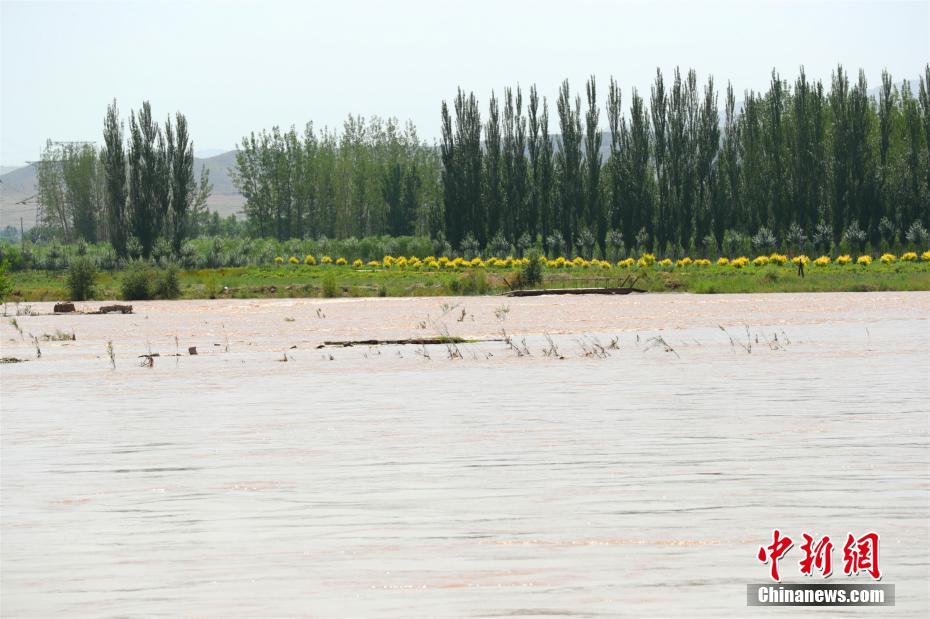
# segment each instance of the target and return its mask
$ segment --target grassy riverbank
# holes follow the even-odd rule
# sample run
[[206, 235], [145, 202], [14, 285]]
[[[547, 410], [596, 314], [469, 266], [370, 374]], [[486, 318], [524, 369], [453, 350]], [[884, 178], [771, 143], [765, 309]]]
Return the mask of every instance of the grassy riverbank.
[[[398, 268], [340, 266], [336, 265], [314, 266], [284, 264], [264, 267], [223, 268], [180, 271], [180, 298], [252, 298], [475, 295], [503, 293], [509, 289], [507, 282], [516, 281], [518, 269], [471, 268], [414, 270]], [[792, 264], [741, 267], [708, 265], [630, 267], [590, 268], [550, 268], [545, 270], [543, 287], [583, 287], [616, 286], [629, 276], [637, 278], [636, 286], [652, 292], [735, 293], [930, 290], [930, 261], [882, 263], [876, 260], [867, 266], [852, 264], [807, 265], [803, 279]], [[13, 292], [8, 301], [53, 301], [68, 299], [66, 271], [29, 270], [12, 273]], [[122, 271], [108, 271], [98, 274], [93, 299], [121, 299]]]

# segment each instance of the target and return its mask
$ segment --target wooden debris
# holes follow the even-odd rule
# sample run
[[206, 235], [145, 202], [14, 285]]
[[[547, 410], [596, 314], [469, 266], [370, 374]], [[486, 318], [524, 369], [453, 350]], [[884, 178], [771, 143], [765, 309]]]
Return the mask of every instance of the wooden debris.
[[75, 305], [71, 302], [64, 302], [60, 303], [55, 303], [53, 310], [56, 313], [71, 313], [75, 312]]
[[380, 345], [430, 345], [453, 344], [460, 344], [478, 342], [504, 341], [500, 338], [486, 339], [476, 339], [470, 340], [455, 336], [443, 336], [445, 337], [425, 338], [417, 338], [386, 340], [378, 340], [374, 339], [366, 340], [336, 341], [325, 341], [315, 347], [318, 349], [329, 347], [377, 346]]
[[621, 288], [576, 288], [554, 289], [543, 289], [513, 290], [503, 294], [504, 296], [513, 297], [545, 296], [546, 295], [626, 295], [634, 292], [641, 293], [647, 292], [645, 290], [631, 287], [623, 287]]
[[114, 313], [131, 314], [133, 313], [133, 309], [132, 305], [115, 304], [111, 305], [100, 306], [99, 313], [104, 314]]
[[188, 351], [189, 355], [196, 355], [198, 354], [196, 346], [192, 346], [188, 348]]

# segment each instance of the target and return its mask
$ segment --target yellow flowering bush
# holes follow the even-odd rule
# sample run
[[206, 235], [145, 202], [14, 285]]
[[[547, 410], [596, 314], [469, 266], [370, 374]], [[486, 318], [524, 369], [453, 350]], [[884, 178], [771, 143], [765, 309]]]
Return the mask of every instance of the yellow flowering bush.
[[764, 266], [768, 264], [770, 260], [768, 256], [760, 255], [755, 258], [751, 263], [755, 266]]
[[332, 264], [333, 261], [331, 257], [327, 255], [324, 255], [321, 259], [321, 264], [326, 265]]
[[630, 268], [635, 264], [635, 260], [632, 258], [627, 258], [617, 262], [617, 266], [621, 268]]
[[345, 258], [341, 257], [336, 260], [336, 264], [340, 266], [343, 266], [347, 264], [347, 260]]
[[388, 255], [387, 255], [382, 258], [381, 265], [382, 263], [384, 267], [388, 268], [392, 266], [393, 265], [395, 261], [393, 257]]
[[860, 255], [857, 260], [857, 264], [865, 266], [871, 265], [872, 259], [870, 255]]
[[670, 259], [666, 258], [658, 262], [658, 266], [663, 267], [668, 267], [672, 266], [673, 262]]
[[737, 268], [742, 268], [749, 264], [749, 260], [746, 256], [741, 256], [734, 259], [729, 262], [730, 266]]
[[689, 257], [684, 257], [680, 259], [676, 263], [678, 267], [685, 267], [691, 265], [694, 261]]
[[814, 260], [813, 265], [821, 267], [826, 266], [830, 264], [831, 260], [829, 256], [823, 255]]
[[298, 264], [299, 262], [299, 261], [296, 257], [292, 256], [288, 260], [290, 264]]
[[916, 252], [907, 252], [902, 254], [900, 258], [903, 261], [912, 262], [918, 259]]
[[656, 262], [656, 258], [654, 254], [650, 253], [644, 253], [637, 262], [638, 265], [642, 267], [650, 266]]
[[726, 266], [730, 263], [729, 262], [728, 258], [724, 257], [720, 257], [717, 261], [717, 265], [720, 266]]
[[367, 263], [367, 266], [372, 267], [380, 267], [382, 266], [380, 262], [376, 260], [372, 260]]
[[803, 264], [805, 265], [809, 264], [810, 260], [807, 255], [800, 255], [796, 256], [792, 259], [792, 263], [796, 265], [799, 264]]
[[836, 259], [836, 263], [839, 265], [846, 265], [850, 264], [852, 260], [850, 256], [848, 255], [841, 255]]
[[[310, 266], [316, 265], [316, 259], [311, 255], [307, 255], [304, 259], [304, 264]], [[295, 263], [296, 263], [296, 258], [292, 258], [291, 261]]]
[[408, 264], [407, 258], [403, 256], [401, 256], [394, 261], [394, 265], [399, 266], [397, 267], [403, 268], [407, 266]]
[[284, 262], [284, 258], [280, 256], [276, 256], [274, 260], [276, 264], [283, 264]]
[[780, 266], [787, 264], [789, 258], [785, 255], [776, 253], [773, 253], [768, 257], [770, 262], [777, 264]]
[[427, 266], [432, 269], [436, 269], [440, 268], [440, 264], [437, 260], [433, 259], [434, 260], [428, 260], [427, 262]]
[[885, 253], [880, 257], [880, 261], [885, 264], [890, 264], [896, 261], [897, 257], [890, 253]]
[[930, 261], [930, 250], [926, 251], [921, 254], [921, 259], [924, 261]]
[[444, 266], [449, 262], [449, 258], [445, 256], [441, 256], [437, 261], [440, 266]]
[[708, 259], [698, 259], [693, 262], [694, 266], [706, 267], [711, 265], [711, 261]]

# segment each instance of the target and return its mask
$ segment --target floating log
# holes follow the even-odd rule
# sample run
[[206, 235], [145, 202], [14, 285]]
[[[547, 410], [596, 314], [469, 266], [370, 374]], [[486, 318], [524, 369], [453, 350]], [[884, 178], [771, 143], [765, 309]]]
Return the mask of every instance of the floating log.
[[334, 341], [325, 341], [315, 347], [318, 349], [329, 347], [377, 346], [378, 345], [426, 345], [449, 344], [459, 344], [479, 342], [504, 341], [500, 338], [490, 339], [467, 339], [455, 336], [444, 336], [446, 337], [424, 338], [418, 338], [387, 340], [378, 340], [374, 339], [368, 340]]
[[504, 294], [504, 296], [513, 297], [545, 296], [546, 295], [626, 295], [634, 292], [639, 293], [647, 292], [645, 290], [631, 287], [621, 287], [619, 288], [575, 288], [553, 289], [541, 289], [513, 290]]
[[109, 305], [101, 306], [98, 313], [105, 314], [114, 313], [129, 314], [133, 314], [133, 309], [132, 305], [112, 304], [114, 305]]
[[192, 346], [188, 348], [188, 351], [189, 355], [196, 355], [198, 354], [196, 346]]
[[75, 305], [71, 302], [64, 302], [60, 303], [55, 303], [53, 310], [56, 313], [71, 313], [75, 312]]

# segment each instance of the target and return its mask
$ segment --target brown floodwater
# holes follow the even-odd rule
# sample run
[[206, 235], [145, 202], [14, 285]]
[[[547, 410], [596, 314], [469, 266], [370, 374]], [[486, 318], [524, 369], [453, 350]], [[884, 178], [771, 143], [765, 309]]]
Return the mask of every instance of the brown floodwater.
[[[9, 617], [102, 616], [524, 617], [529, 616], [747, 616], [745, 584], [767, 582], [769, 569], [755, 558], [776, 527], [798, 540], [803, 531], [837, 540], [832, 582], [867, 581], [842, 575], [842, 543], [847, 533], [880, 532], [882, 582], [896, 585], [895, 616], [926, 617], [930, 598], [930, 293], [691, 295], [598, 297], [233, 300], [135, 303], [134, 315], [19, 315], [11, 305], [0, 329], [2, 355], [28, 361], [1, 366], [0, 435], [0, 612]], [[501, 338], [503, 329], [512, 342], [316, 349], [323, 340], [428, 337]], [[785, 582], [806, 582], [799, 573], [800, 541], [779, 565]], [[876, 609], [844, 609], [831, 614], [874, 616]], [[75, 335], [75, 341], [44, 340], [58, 331]], [[158, 353], [151, 368], [140, 365], [147, 353]], [[31, 312], [48, 313], [51, 304], [34, 303]]]

